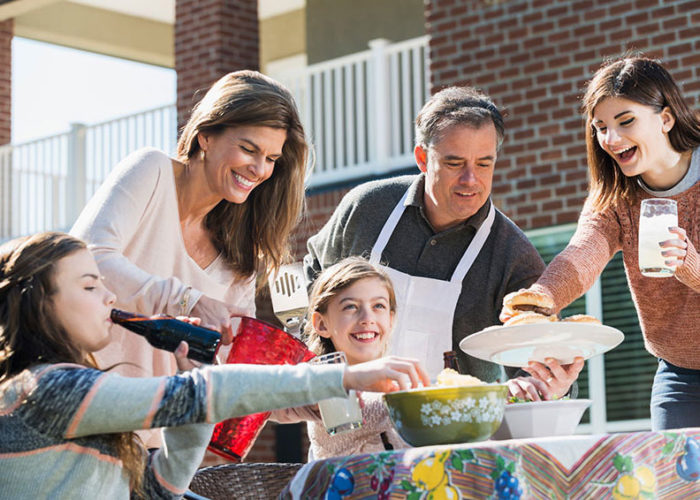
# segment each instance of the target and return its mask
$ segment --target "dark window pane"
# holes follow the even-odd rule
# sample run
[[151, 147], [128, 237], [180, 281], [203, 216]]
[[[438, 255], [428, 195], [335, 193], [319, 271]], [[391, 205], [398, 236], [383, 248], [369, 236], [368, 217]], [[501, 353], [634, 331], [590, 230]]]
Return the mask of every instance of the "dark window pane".
[[620, 252], [607, 265], [601, 277], [601, 285], [603, 293], [603, 314], [605, 324], [621, 330], [625, 336], [624, 341], [614, 349], [605, 354], [606, 408], [608, 421], [650, 418], [649, 403], [652, 383], [658, 361], [645, 350], [637, 315], [630, 294]]
[[[649, 403], [652, 383], [658, 361], [645, 350], [637, 315], [631, 298], [620, 252], [607, 265], [601, 276], [603, 319], [606, 325], [619, 329], [626, 336], [622, 344], [604, 355], [605, 372], [607, 421], [616, 421], [649, 418]], [[570, 225], [547, 231], [545, 235], [539, 231], [533, 231], [529, 237], [547, 264], [566, 246], [574, 230]], [[581, 297], [563, 310], [561, 316], [585, 313], [585, 297]], [[589, 394], [587, 370], [584, 368], [578, 380], [580, 398], [587, 398]], [[589, 422], [589, 416], [587, 411], [581, 423]]]

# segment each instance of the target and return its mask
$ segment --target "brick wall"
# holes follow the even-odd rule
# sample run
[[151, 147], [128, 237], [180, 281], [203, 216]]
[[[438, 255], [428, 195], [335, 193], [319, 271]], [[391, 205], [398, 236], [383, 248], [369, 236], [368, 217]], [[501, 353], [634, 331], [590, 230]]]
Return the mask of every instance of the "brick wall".
[[13, 26], [13, 20], [11, 19], [0, 23], [0, 145], [9, 143], [11, 139], [11, 82], [12, 50]]
[[340, 188], [307, 195], [305, 213], [301, 222], [292, 236], [291, 242], [292, 250], [297, 260], [300, 260], [306, 253], [306, 242], [308, 238], [316, 234], [326, 222], [339, 202], [349, 189], [348, 187]]
[[[507, 138], [497, 164], [493, 187], [495, 203], [525, 229], [575, 222], [587, 192], [587, 177], [583, 124], [579, 109], [584, 84], [605, 59], [632, 49], [661, 59], [681, 86], [690, 104], [700, 108], [700, 1], [696, 0], [432, 0], [425, 3], [426, 31], [430, 38], [431, 80], [433, 92], [447, 85], [466, 84], [477, 86], [489, 94], [506, 113]], [[305, 242], [328, 218], [347, 188], [307, 196], [309, 213], [295, 234], [293, 244], [297, 257], [305, 254]]]
[[181, 127], [186, 120], [192, 107], [203, 94], [195, 92], [207, 88], [220, 77], [229, 72], [242, 69], [258, 69], [259, 51], [259, 41], [257, 7], [257, 0], [176, 0], [175, 42], [175, 67], [177, 74], [177, 96], [178, 122]]
[[426, 4], [426, 28], [430, 38], [431, 79], [433, 90], [455, 84], [467, 84], [479, 87], [489, 94], [499, 106], [506, 108], [507, 138], [497, 163], [493, 189], [495, 203], [524, 228], [534, 228], [575, 221], [587, 191], [587, 176], [583, 124], [579, 111], [579, 100], [585, 83], [606, 57], [619, 55], [628, 50], [640, 50], [649, 56], [660, 58], [682, 87], [690, 102], [697, 108], [700, 103], [700, 1], [624, 0], [495, 0], [481, 1], [433, 0]]

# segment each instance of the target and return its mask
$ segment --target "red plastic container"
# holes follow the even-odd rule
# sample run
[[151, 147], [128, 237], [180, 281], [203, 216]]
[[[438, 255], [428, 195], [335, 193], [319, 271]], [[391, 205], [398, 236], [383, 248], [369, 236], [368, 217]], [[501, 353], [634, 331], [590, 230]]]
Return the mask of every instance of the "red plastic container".
[[[226, 363], [260, 364], [296, 364], [307, 361], [315, 357], [314, 353], [308, 350], [304, 343], [275, 326], [254, 318], [242, 317]], [[208, 450], [232, 461], [239, 462], [243, 460], [252, 447], [257, 437], [270, 415], [270, 411], [229, 419], [219, 423], [215, 426]]]

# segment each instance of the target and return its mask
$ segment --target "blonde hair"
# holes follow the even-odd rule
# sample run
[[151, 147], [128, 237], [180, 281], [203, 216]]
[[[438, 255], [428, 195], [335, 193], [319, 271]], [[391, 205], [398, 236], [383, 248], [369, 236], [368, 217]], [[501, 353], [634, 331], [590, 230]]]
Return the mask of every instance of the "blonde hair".
[[223, 200], [206, 215], [204, 224], [212, 235], [213, 243], [236, 272], [243, 277], [250, 277], [257, 271], [269, 273], [289, 257], [288, 239], [291, 232], [298, 222], [304, 205], [304, 185], [308, 146], [294, 99], [290, 92], [278, 82], [258, 72], [245, 70], [229, 73], [216, 82], [193, 109], [191, 116], [182, 131], [177, 147], [177, 159], [185, 164], [200, 151], [198, 137], [200, 133], [219, 133], [230, 127], [247, 126], [262, 126], [285, 130], [287, 135], [280, 158], [276, 160], [272, 176], [252, 191], [245, 203], [237, 204]]
[[635, 56], [605, 62], [587, 85], [581, 108], [586, 121], [586, 134], [587, 160], [590, 177], [589, 190], [593, 208], [599, 212], [614, 204], [619, 198], [630, 204], [636, 202], [642, 190], [636, 178], [625, 176], [611, 156], [604, 151], [598, 142], [593, 124], [593, 116], [595, 109], [604, 99], [617, 97], [627, 99], [652, 108], [658, 114], [667, 106], [675, 119], [674, 127], [668, 132], [669, 143], [675, 151], [681, 153], [700, 146], [700, 118], [688, 105], [683, 98], [679, 88], [669, 73], [659, 62], [640, 56]]
[[[55, 280], [56, 265], [62, 259], [86, 248], [85, 242], [66, 234], [57, 232], [47, 232], [12, 240], [0, 247], [0, 383], [39, 363], [74, 363], [98, 369], [90, 353], [86, 353], [72, 341], [69, 335], [54, 317], [51, 298], [57, 291]], [[131, 490], [139, 493], [145, 464], [144, 451], [136, 434], [132, 432], [124, 432], [105, 435], [115, 449], [129, 476]]]
[[304, 334], [305, 340], [310, 350], [319, 355], [326, 354], [337, 350], [330, 339], [322, 337], [314, 328], [311, 319], [314, 312], [324, 314], [328, 311], [328, 306], [333, 297], [358, 281], [369, 278], [377, 278], [385, 285], [389, 296], [389, 308], [392, 313], [396, 312], [396, 299], [393, 285], [389, 277], [385, 272], [361, 257], [348, 257], [322, 271], [315, 281], [310, 295]]

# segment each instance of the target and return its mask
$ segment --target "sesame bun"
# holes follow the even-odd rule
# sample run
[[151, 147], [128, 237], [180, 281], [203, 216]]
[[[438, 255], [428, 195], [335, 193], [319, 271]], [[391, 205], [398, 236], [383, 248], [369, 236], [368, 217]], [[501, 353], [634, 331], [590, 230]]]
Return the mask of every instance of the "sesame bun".
[[557, 321], [556, 315], [545, 315], [530, 311], [519, 314], [509, 319], [503, 326], [511, 326], [524, 324], [541, 323], [552, 322]]
[[508, 294], [504, 297], [503, 302], [504, 307], [516, 311], [535, 311], [543, 314], [551, 312], [554, 307], [554, 301], [547, 295], [542, 293], [529, 290], [520, 290]]
[[562, 321], [567, 322], [593, 323], [594, 324], [602, 324], [600, 320], [592, 316], [583, 314], [576, 314], [578, 315], [573, 315], [562, 319]]

